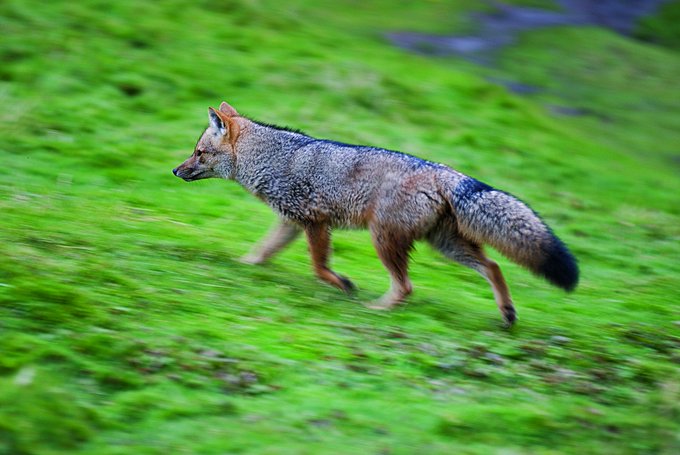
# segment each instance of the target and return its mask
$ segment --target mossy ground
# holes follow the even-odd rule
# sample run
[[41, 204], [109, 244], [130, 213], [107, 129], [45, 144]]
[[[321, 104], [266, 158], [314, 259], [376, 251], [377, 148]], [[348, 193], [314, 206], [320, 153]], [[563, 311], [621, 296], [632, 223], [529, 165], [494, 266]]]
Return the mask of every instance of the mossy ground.
[[[680, 393], [679, 354], [680, 190], [678, 153], [680, 56], [676, 52], [592, 28], [563, 28], [528, 33], [520, 44], [500, 54], [496, 68], [478, 68], [461, 60], [410, 55], [389, 46], [382, 34], [395, 29], [452, 33], [470, 26], [463, 15], [479, 2], [421, 2], [395, 7], [393, 1], [287, 2], [285, 9], [274, 1], [48, 2], [8, 0], [0, 4], [0, 158], [0, 453], [329, 453], [671, 453], [679, 449]], [[356, 298], [348, 298], [314, 279], [302, 240], [266, 266], [252, 267], [236, 262], [275, 220], [270, 210], [233, 183], [218, 180], [186, 184], [169, 172], [188, 155], [207, 121], [207, 107], [224, 99], [255, 119], [297, 127], [317, 136], [396, 149], [444, 163], [529, 201], [579, 257], [583, 278], [577, 292], [567, 295], [496, 255], [511, 286], [521, 319], [513, 330], [504, 330], [487, 284], [475, 273], [450, 263], [422, 246], [413, 256], [412, 276], [416, 289], [408, 306], [386, 314], [366, 309], [359, 303], [380, 296], [389, 283], [365, 232], [336, 232], [333, 265], [361, 288]], [[543, 88], [525, 99], [486, 81], [487, 76], [511, 78]], [[556, 116], [554, 106], [576, 107], [585, 116]]]

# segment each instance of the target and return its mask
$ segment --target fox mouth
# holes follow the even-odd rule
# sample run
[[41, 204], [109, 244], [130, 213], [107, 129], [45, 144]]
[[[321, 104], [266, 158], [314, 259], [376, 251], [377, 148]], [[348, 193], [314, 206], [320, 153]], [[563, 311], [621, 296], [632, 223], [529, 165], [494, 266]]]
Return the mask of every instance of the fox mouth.
[[198, 172], [190, 175], [185, 177], [186, 176], [180, 176], [181, 178], [187, 182], [189, 182], [201, 179], [207, 174], [207, 171], [200, 171]]

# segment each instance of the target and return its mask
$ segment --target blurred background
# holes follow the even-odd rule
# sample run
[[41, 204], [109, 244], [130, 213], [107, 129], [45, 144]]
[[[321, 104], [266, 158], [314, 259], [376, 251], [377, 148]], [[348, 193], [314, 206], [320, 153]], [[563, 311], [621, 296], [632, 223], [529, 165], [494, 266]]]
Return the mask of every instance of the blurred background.
[[[556, 0], [307, 1], [233, 0], [136, 2], [2, 0], [0, 10], [0, 454], [123, 453], [329, 453], [678, 453], [680, 449], [680, 315], [678, 281], [680, 270], [680, 2]], [[503, 329], [488, 285], [475, 273], [446, 261], [423, 245], [413, 254], [412, 277], [416, 289], [408, 305], [385, 315], [364, 308], [360, 303], [376, 298], [388, 287], [388, 276], [376, 257], [366, 232], [335, 232], [333, 267], [359, 285], [358, 295], [351, 299], [315, 280], [301, 239], [266, 266], [252, 267], [236, 262], [275, 222], [271, 211], [235, 183], [213, 180], [185, 184], [170, 171], [188, 156], [207, 123], [207, 108], [224, 100], [252, 119], [301, 129], [317, 137], [394, 149], [446, 164], [531, 203], [579, 258], [583, 277], [575, 294], [564, 294], [492, 252], [506, 274], [521, 319], [513, 331]]]

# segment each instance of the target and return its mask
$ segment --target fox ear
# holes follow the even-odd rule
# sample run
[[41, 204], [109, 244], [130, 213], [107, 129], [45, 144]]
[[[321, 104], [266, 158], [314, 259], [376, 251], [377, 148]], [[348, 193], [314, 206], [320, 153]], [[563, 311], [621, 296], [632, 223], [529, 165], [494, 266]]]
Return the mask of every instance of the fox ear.
[[238, 112], [231, 106], [227, 103], [223, 101], [220, 105], [219, 109], [220, 111], [228, 116], [239, 116]]
[[227, 132], [227, 128], [223, 119], [220, 113], [213, 108], [211, 106], [209, 109], [209, 118], [210, 124], [214, 129], [218, 131], [221, 136], [224, 136]]

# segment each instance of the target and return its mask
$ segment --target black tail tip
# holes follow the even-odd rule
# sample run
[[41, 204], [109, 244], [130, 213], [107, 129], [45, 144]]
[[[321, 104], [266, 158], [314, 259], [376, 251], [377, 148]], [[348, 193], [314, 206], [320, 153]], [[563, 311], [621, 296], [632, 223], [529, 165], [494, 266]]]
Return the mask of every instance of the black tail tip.
[[551, 243], [545, 251], [545, 259], [541, 267], [539, 273], [547, 279], [551, 283], [569, 292], [573, 291], [577, 286], [579, 279], [579, 270], [577, 262], [575, 258], [564, 244], [560, 240], [555, 237]]

